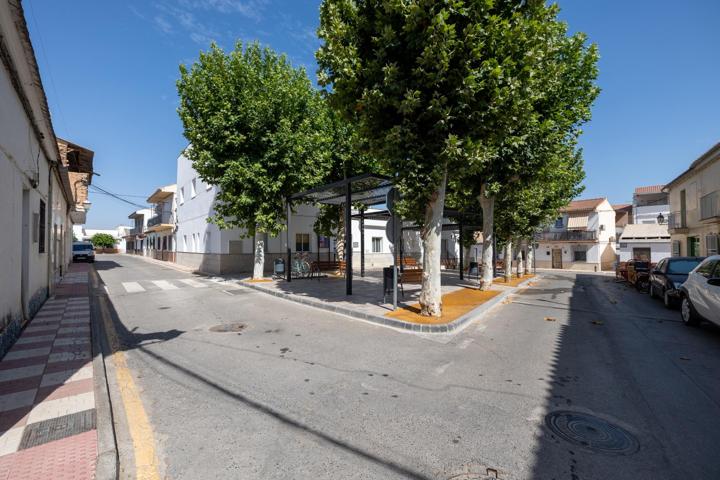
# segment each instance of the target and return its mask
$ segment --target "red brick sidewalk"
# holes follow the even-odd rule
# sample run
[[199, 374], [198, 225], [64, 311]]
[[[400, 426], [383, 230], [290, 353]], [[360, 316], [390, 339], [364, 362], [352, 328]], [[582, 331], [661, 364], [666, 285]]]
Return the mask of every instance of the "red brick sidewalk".
[[94, 479], [97, 451], [96, 413], [93, 380], [89, 292], [89, 264], [72, 264], [52, 298], [48, 300], [24, 330], [16, 343], [0, 362], [0, 480], [21, 479]]

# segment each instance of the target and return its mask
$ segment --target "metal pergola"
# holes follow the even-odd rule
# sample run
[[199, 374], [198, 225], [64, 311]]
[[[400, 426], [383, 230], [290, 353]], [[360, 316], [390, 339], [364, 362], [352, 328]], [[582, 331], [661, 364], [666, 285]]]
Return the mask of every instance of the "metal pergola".
[[[360, 219], [360, 233], [361, 277], [365, 275], [364, 254], [364, 221], [370, 219], [392, 220], [396, 226], [401, 220], [393, 213], [386, 209], [365, 213], [365, 208], [386, 204], [388, 194], [394, 185], [391, 178], [376, 174], [363, 174], [327, 184], [289, 196], [287, 200], [287, 260], [286, 277], [288, 282], [292, 281], [290, 265], [292, 261], [290, 237], [291, 204], [297, 202], [336, 205], [344, 205], [345, 239], [345, 278], [347, 295], [352, 295], [352, 279], [353, 275], [352, 260], [353, 253], [352, 238], [352, 218]], [[445, 208], [443, 214], [442, 230], [460, 230], [460, 241], [464, 228], [482, 229], [474, 224], [477, 216], [468, 216], [456, 210]], [[397, 306], [397, 283], [398, 252], [401, 260], [403, 255], [401, 231], [419, 230], [420, 226], [408, 225], [395, 229], [393, 243], [394, 247], [393, 258], [394, 269], [393, 306]], [[463, 250], [461, 241], [459, 257], [459, 265], [460, 279], [463, 279]], [[361, 205], [360, 212], [352, 215], [352, 205]]]

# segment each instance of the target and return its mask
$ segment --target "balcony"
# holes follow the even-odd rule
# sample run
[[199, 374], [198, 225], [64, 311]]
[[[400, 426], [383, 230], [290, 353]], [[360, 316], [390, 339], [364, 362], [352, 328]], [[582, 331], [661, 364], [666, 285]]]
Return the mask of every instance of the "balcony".
[[148, 219], [147, 224], [147, 231], [157, 231], [169, 229], [174, 227], [174, 216], [169, 212], [163, 212], [160, 214], [158, 214]]
[[597, 234], [595, 231], [571, 230], [566, 230], [564, 231], [555, 232], [549, 231], [544, 231], [537, 234], [536, 240], [540, 241], [569, 242], [597, 241]]
[[668, 219], [668, 230], [672, 233], [687, 233], [689, 226], [694, 226], [698, 221], [698, 209], [691, 209], [684, 211], [678, 211], [670, 212]]
[[140, 227], [135, 227], [131, 229], [130, 228], [129, 235], [132, 236], [140, 235], [143, 233], [143, 229]]
[[700, 219], [704, 221], [707, 220], [720, 219], [720, 192], [717, 190], [701, 197], [700, 202]]

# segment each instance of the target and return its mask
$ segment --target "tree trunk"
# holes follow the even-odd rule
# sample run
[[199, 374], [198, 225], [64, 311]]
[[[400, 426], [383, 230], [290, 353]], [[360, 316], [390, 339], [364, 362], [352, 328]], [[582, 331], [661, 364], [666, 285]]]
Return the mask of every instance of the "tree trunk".
[[441, 294], [441, 244], [442, 222], [445, 194], [446, 172], [438, 188], [431, 197], [425, 211], [425, 223], [420, 233], [423, 248], [422, 263], [423, 267], [422, 282], [422, 287], [419, 299], [422, 316], [440, 316], [442, 299]]
[[525, 274], [529, 274], [533, 272], [531, 271], [534, 261], [534, 250], [531, 243], [527, 248], [527, 261], [525, 265]]
[[489, 290], [493, 282], [493, 262], [495, 261], [493, 248], [494, 236], [494, 197], [487, 197], [485, 194], [486, 187], [484, 184], [481, 188], [481, 192], [479, 199], [483, 215], [483, 235], [482, 266], [482, 276], [480, 286], [480, 290]]
[[504, 263], [504, 276], [505, 282], [510, 282], [512, 278], [512, 239], [507, 239], [505, 244]]
[[521, 246], [521, 240], [518, 240], [517, 262], [517, 266], [516, 273], [517, 277], [520, 278], [523, 274], [524, 273], [523, 266], [523, 249]]
[[253, 279], [262, 279], [264, 275], [264, 265], [265, 261], [264, 248], [265, 248], [262, 233], [256, 231], [254, 237], [255, 245], [254, 258]]
[[464, 248], [463, 257], [463, 264], [461, 267], [466, 271], [469, 266], [469, 264], [471, 260], [470, 255], [472, 249], [471, 245], [467, 246], [463, 246], [461, 243], [460, 248]]
[[338, 226], [338, 236], [335, 243], [336, 248], [337, 260], [342, 262], [345, 258], [345, 240], [344, 217], [344, 213], [342, 209], [340, 211], [340, 216]]

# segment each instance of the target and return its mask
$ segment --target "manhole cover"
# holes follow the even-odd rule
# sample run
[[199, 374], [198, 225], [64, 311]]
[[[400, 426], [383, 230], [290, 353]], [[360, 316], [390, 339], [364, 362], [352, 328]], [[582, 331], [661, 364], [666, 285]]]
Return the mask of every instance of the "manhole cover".
[[242, 331], [245, 327], [245, 325], [241, 323], [227, 323], [229, 324], [224, 324], [213, 326], [209, 330], [213, 332], [238, 332]]
[[635, 453], [639, 448], [639, 442], [634, 436], [622, 428], [597, 417], [584, 413], [568, 411], [556, 411], [548, 414], [545, 418], [545, 424], [551, 431], [561, 438], [573, 444], [598, 452], [613, 455], [629, 455]]

